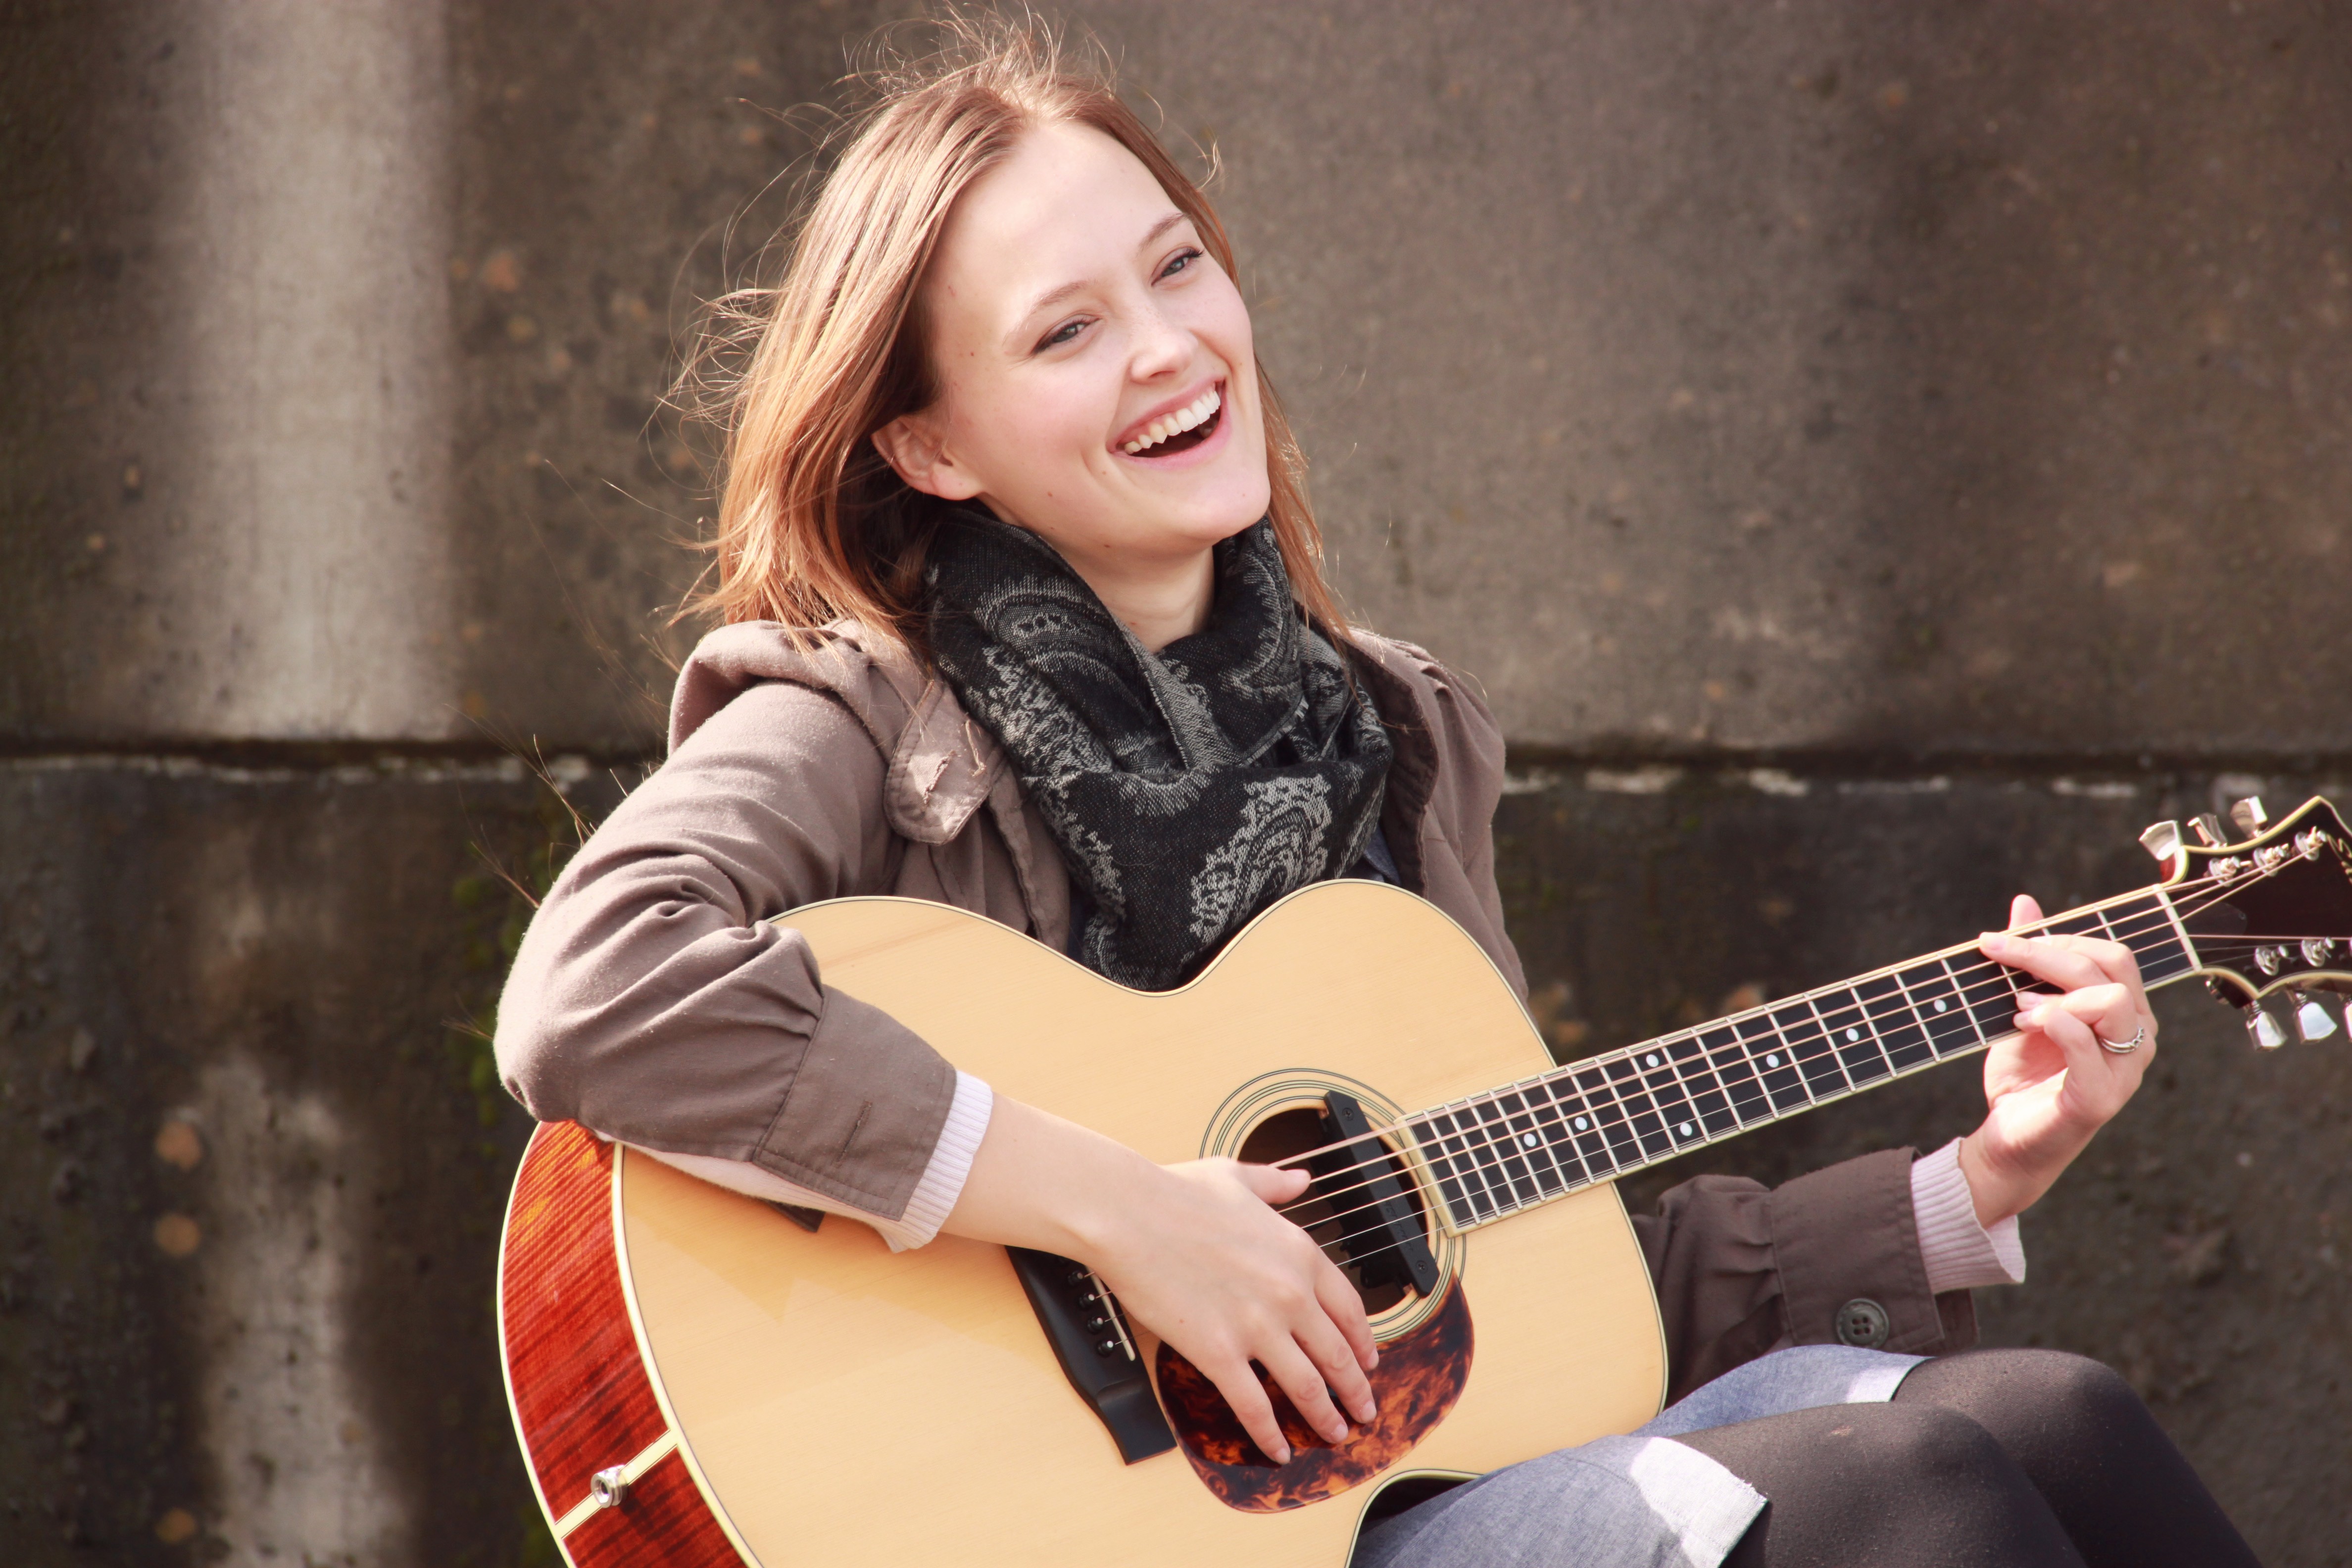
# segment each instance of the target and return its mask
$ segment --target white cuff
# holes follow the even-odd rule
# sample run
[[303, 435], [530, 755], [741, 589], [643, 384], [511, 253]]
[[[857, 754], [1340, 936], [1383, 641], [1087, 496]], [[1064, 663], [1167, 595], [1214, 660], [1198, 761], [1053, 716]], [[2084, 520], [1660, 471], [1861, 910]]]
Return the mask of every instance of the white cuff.
[[992, 1090], [985, 1081], [958, 1070], [955, 1092], [939, 1142], [899, 1219], [887, 1219], [790, 1182], [754, 1163], [711, 1156], [671, 1152], [633, 1144], [628, 1146], [698, 1178], [760, 1200], [814, 1209], [856, 1220], [874, 1227], [894, 1252], [922, 1247], [935, 1237], [959, 1198], [992, 1114]]
[[1960, 1140], [1957, 1139], [1913, 1163], [1910, 1174], [1916, 1225], [1931, 1293], [2025, 1281], [2026, 1263], [2015, 1215], [2006, 1217], [1987, 1228], [1977, 1220], [1973, 1198], [1959, 1163]]
[[936, 1236], [958, 1200], [992, 1115], [992, 1090], [985, 1081], [958, 1070], [955, 1094], [929, 1163], [895, 1227], [905, 1233], [903, 1237], [877, 1225], [895, 1252], [924, 1245]]

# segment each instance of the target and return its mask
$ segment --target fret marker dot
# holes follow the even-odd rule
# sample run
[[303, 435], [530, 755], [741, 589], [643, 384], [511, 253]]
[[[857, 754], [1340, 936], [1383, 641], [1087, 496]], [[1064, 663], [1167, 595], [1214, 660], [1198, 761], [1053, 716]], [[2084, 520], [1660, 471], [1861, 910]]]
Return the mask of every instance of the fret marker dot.
[[1589, 1126], [1589, 1121], [1584, 1116], [1579, 1116], [1574, 1119], [1574, 1127], [1580, 1131], [1587, 1130]]
[[1768, 1054], [1766, 1061], [1768, 1067], [1776, 1068], [1781, 1065], [1780, 1058], [1778, 1053]]
[[1935, 1012], [1943, 1013], [1948, 1009], [1948, 1001], [1939, 998], [1935, 1004]]
[[1654, 1052], [1643, 1058], [1645, 1067], [1654, 1068], [1659, 1065], [1659, 1058]]
[[1856, 1027], [1850, 1027], [1846, 1033], [1846, 1037], [1850, 1042], [1857, 1041], [1860, 1037], [1860, 1030]]
[[1521, 1141], [1524, 1147], [1530, 1149], [1538, 1147], [1539, 1142], [1538, 1136], [1532, 1132], [1523, 1134]]
[[1680, 1123], [1677, 1129], [1679, 1135], [1689, 1138], [1692, 1132], [1692, 1127], [1689, 1122]]

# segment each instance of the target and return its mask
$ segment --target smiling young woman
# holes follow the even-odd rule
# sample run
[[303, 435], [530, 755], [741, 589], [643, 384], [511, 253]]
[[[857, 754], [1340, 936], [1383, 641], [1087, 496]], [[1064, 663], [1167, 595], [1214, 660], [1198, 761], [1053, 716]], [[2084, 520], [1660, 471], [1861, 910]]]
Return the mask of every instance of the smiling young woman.
[[[1475, 693], [1423, 651], [1347, 625], [1324, 581], [1297, 446], [1259, 363], [1230, 244], [1207, 202], [1118, 99], [1100, 62], [1073, 60], [1035, 24], [953, 20], [938, 54], [896, 67], [842, 142], [773, 288], [732, 301], [752, 335], [730, 397], [713, 632], [680, 675], [667, 763], [573, 858], [528, 932], [501, 1007], [498, 1050], [509, 1088], [543, 1120], [573, 1120], [722, 1186], [862, 1219], [902, 1248], [946, 1233], [1081, 1259], [1140, 1325], [1190, 1358], [1277, 1465], [1290, 1457], [1257, 1369], [1330, 1441], [1370, 1419], [1377, 1348], [1358, 1289], [1278, 1207], [1305, 1190], [1307, 1173], [1219, 1159], [1160, 1165], [1098, 1133], [992, 1091], [888, 1016], [828, 986], [787, 912], [817, 900], [875, 892], [935, 900], [989, 916], [1139, 990], [1180, 986], [1270, 903], [1317, 880], [1357, 876], [1402, 884], [1451, 916], [1523, 993], [1495, 884], [1491, 822], [1501, 783], [1501, 736]], [[2138, 1086], [2155, 1030], [2129, 950], [2087, 938], [1988, 936], [1986, 954], [2047, 981], [1988, 1060], [1985, 1123], [1925, 1159], [1891, 1150], [1767, 1190], [1724, 1177], [1687, 1183], [1636, 1225], [1665, 1325], [1675, 1406], [1648, 1430], [1503, 1469], [1398, 1513], [1364, 1536], [1362, 1563], [2248, 1563], [2252, 1557], [2129, 1390], [2095, 1363], [2049, 1353], [1974, 1352], [1969, 1289], [2022, 1278], [2014, 1223]]]
[[[1086, 489], [1023, 497], [1039, 519], [1069, 518], [1088, 530], [1117, 529], [1084, 503], [1122, 519], [1131, 505], [1195, 531], [1267, 519], [1297, 600], [1327, 628], [1345, 624], [1320, 573], [1320, 540], [1302, 487], [1304, 463], [1278, 400], [1258, 365], [1229, 239], [1211, 206], [1101, 74], [1070, 68], [1050, 37], [980, 23], [955, 23], [936, 56], [875, 74], [881, 94], [851, 135], [802, 223], [781, 283], [730, 299], [730, 316], [751, 322], [751, 354], [730, 400], [728, 477], [718, 527], [719, 587], [709, 602], [729, 621], [764, 619], [799, 629], [846, 619], [903, 637], [919, 637], [921, 571], [939, 513], [905, 504], [904, 486], [955, 500], [1013, 441], [1033, 483], [1050, 484], [1056, 458], [1024, 448], [1028, 437], [1085, 443]], [[1054, 161], [1028, 142], [1049, 138], [1090, 185], [1082, 197], [1118, 205], [1078, 234], [1054, 221], [1082, 195], [992, 203], [984, 217], [958, 199], [1011, 162], [1025, 174]], [[1111, 380], [1131, 379], [1114, 358], [1138, 330], [1214, 375], [1213, 384], [1160, 385], [1140, 398], [1122, 386], [1118, 428], [1080, 430]], [[951, 310], [941, 342], [933, 324], [945, 300], [923, 283], [943, 246], [999, 294], [993, 321]], [[1217, 401], [1188, 461], [1181, 440], [1147, 453], [1124, 451], [1163, 417], [1194, 406], [1213, 391]], [[1042, 401], [977, 426], [968, 412], [983, 388]], [[942, 426], [942, 391], [960, 386], [962, 429]], [[930, 468], [943, 450], [950, 461], [929, 483], [893, 470], [894, 461]]]

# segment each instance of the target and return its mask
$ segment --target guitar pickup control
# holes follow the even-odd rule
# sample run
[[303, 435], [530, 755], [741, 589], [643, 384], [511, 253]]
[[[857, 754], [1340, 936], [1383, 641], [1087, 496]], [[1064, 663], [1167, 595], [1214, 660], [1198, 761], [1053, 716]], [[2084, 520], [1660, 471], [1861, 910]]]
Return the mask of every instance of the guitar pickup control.
[[1177, 1441], [1160, 1407], [1148, 1373], [1119, 1307], [1088, 1268], [1065, 1257], [1028, 1248], [1007, 1247], [1013, 1266], [1068, 1380], [1108, 1430], [1125, 1462], [1130, 1465], [1172, 1448]]
[[1360, 1102], [1344, 1092], [1333, 1090], [1326, 1094], [1326, 1142], [1338, 1145], [1313, 1158], [1309, 1167], [1327, 1194], [1343, 1194], [1332, 1206], [1349, 1220], [1342, 1248], [1365, 1287], [1387, 1284], [1409, 1286], [1425, 1299], [1437, 1295], [1440, 1275], [1418, 1214], [1396, 1172], [1391, 1153], [1374, 1134]]

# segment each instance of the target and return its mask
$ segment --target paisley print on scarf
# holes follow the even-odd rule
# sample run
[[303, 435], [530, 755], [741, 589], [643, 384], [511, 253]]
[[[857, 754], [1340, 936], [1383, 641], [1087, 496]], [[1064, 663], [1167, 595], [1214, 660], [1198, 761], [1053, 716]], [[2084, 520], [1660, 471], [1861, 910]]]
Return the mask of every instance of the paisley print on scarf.
[[926, 563], [930, 654], [969, 712], [999, 741], [1092, 906], [1076, 951], [1097, 973], [1139, 989], [1165, 990], [1188, 981], [1230, 936], [1274, 900], [1309, 883], [1345, 873], [1360, 858], [1377, 823], [1392, 745], [1374, 710], [1349, 684], [1343, 657], [1297, 610], [1269, 522], [1263, 521], [1214, 547], [1214, 602], [1203, 630], [1153, 653], [1145, 649], [1043, 538], [961, 507], [942, 523]]

